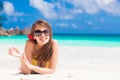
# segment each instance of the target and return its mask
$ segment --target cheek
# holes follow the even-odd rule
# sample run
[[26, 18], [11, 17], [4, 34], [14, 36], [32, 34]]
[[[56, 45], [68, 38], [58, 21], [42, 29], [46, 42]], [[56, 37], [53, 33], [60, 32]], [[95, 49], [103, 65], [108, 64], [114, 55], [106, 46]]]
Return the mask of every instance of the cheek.
[[50, 37], [48, 35], [47, 40], [48, 42], [50, 38]]
[[46, 43], [48, 43], [50, 39], [50, 37], [48, 36], [45, 42]]
[[34, 36], [33, 38], [36, 40], [38, 38]]

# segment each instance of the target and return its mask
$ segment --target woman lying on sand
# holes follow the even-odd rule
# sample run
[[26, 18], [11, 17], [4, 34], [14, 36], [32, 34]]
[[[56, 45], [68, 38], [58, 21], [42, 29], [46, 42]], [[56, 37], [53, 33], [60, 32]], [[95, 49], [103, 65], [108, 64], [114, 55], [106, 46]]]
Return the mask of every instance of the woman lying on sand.
[[55, 72], [56, 64], [57, 66], [58, 54], [58, 45], [57, 41], [52, 39], [52, 31], [50, 26], [46, 21], [42, 20], [39, 20], [35, 22], [32, 26], [31, 30], [31, 34], [29, 35], [29, 39], [26, 43], [25, 47], [24, 51], [25, 49], [24, 53], [20, 53], [20, 51], [16, 48], [10, 48], [9, 50], [9, 54], [15, 57], [16, 57], [20, 58], [21, 62], [21, 73], [26, 74], [31, 74], [35, 73], [46, 74], [53, 73]]

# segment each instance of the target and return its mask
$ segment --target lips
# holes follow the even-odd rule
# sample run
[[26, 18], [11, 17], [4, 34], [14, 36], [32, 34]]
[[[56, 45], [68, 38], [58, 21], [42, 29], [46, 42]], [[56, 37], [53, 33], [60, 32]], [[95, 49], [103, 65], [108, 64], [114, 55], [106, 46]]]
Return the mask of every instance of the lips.
[[42, 36], [38, 38], [36, 39], [38, 39], [38, 43], [45, 44], [48, 42], [49, 38], [50, 37], [44, 37], [46, 36], [42, 37]]
[[40, 38], [41, 41], [45, 41], [47, 38]]

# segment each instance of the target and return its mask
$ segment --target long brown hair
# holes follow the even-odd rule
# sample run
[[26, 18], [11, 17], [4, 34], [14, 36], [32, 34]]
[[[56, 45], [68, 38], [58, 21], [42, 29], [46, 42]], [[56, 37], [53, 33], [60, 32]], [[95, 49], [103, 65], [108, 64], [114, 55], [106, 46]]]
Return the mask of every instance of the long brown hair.
[[43, 61], [47, 62], [49, 59], [50, 61], [50, 59], [52, 55], [52, 30], [50, 25], [44, 20], [39, 20], [35, 22], [32, 26], [31, 31], [31, 35], [34, 36], [33, 33], [34, 35], [35, 28], [39, 26], [40, 27], [44, 27], [50, 30], [50, 32], [49, 37], [50, 35], [49, 41], [40, 48], [37, 47], [36, 44], [37, 46], [37, 41], [35, 40], [32, 42], [35, 44], [33, 54], [32, 52], [32, 57], [37, 60]]

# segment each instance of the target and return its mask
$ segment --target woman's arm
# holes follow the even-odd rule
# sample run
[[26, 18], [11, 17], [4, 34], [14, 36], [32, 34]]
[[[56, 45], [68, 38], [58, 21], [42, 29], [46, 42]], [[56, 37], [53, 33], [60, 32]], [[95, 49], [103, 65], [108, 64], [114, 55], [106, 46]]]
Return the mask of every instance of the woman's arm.
[[30, 63], [29, 62], [24, 55], [24, 61], [26, 65], [29, 69], [41, 74], [48, 74], [56, 72], [55, 71], [58, 59], [58, 44], [56, 40], [53, 40], [52, 45], [53, 43], [53, 51], [51, 59], [50, 58], [49, 68], [44, 68], [37, 66], [35, 66]]
[[[32, 60], [32, 53], [34, 45], [31, 41], [27, 41], [26, 45], [25, 46], [25, 52], [24, 53], [26, 54], [24, 54], [29, 62], [30, 64]], [[24, 58], [22, 56], [21, 61], [21, 70], [23, 74], [29, 74], [31, 71], [26, 65], [24, 61]]]

